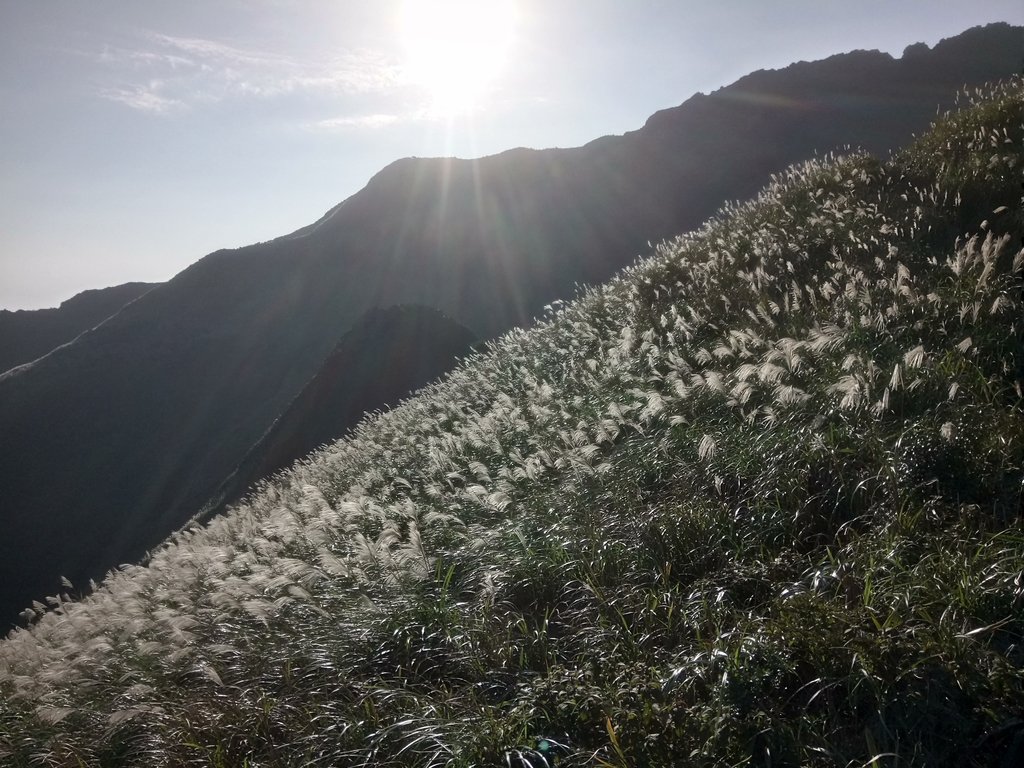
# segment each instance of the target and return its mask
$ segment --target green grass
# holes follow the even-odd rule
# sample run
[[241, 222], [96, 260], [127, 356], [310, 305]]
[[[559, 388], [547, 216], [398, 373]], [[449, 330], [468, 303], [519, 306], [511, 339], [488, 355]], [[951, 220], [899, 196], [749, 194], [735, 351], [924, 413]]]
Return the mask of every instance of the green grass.
[[674, 766], [1012, 766], [1024, 758], [1024, 581], [1022, 356], [1024, 89], [1018, 80], [977, 95], [909, 149], [884, 163], [861, 154], [809, 162], [775, 178], [755, 201], [726, 207], [703, 228], [662, 246], [607, 285], [585, 291], [528, 331], [513, 331], [398, 408], [366, 419], [355, 434], [298, 464], [228, 515], [175, 536], [147, 565], [112, 574], [89, 599], [61, 604], [0, 644], [0, 749], [5, 765], [334, 766]]

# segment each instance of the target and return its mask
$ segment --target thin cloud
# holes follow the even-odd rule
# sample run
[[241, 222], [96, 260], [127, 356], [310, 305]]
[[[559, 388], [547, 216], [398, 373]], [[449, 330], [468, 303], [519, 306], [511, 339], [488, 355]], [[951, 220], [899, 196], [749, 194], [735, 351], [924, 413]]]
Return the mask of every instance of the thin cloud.
[[182, 101], [164, 96], [159, 93], [160, 87], [158, 83], [149, 83], [142, 86], [133, 86], [105, 89], [99, 93], [102, 97], [125, 105], [135, 110], [152, 114], [161, 115], [182, 109], [186, 106]]
[[184, 58], [255, 65], [261, 65], [269, 62], [282, 61], [283, 57], [277, 56], [271, 53], [254, 50], [247, 50], [215, 41], [202, 38], [184, 38], [155, 33], [146, 33], [146, 38], [166, 50], [177, 51]]
[[317, 121], [307, 124], [311, 130], [328, 132], [341, 131], [352, 129], [379, 129], [400, 122], [408, 122], [410, 117], [394, 114], [380, 113], [373, 114], [336, 117]]
[[164, 66], [173, 69], [185, 67], [189, 68], [195, 65], [194, 61], [186, 57], [165, 53], [151, 51], [137, 50], [107, 45], [97, 58], [100, 63], [109, 66], [123, 66], [128, 65], [136, 68]]
[[425, 108], [420, 108], [396, 112], [377, 112], [361, 114], [344, 115], [308, 122], [303, 125], [305, 129], [317, 132], [341, 132], [360, 129], [368, 130], [379, 129], [398, 124], [421, 123], [435, 122], [444, 119], [442, 115]]
[[138, 47], [106, 46], [97, 57], [122, 82], [100, 89], [100, 96], [152, 114], [165, 114], [175, 109], [231, 99], [257, 98], [264, 99], [295, 93], [312, 93], [342, 95], [383, 94], [401, 85], [401, 69], [381, 54], [366, 50], [354, 50], [327, 58], [302, 59], [272, 51], [242, 47], [208, 39], [177, 37], [147, 32]]

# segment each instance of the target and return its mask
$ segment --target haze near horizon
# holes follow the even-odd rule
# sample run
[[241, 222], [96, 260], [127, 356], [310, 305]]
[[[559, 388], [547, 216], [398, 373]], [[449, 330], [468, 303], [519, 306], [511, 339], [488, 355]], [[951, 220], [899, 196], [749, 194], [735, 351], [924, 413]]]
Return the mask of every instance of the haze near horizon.
[[779, 9], [752, 2], [668, 4], [573, 0], [547, 4], [532, 0], [344, 3], [222, 0], [186, 8], [105, 0], [87, 5], [61, 0], [47, 4], [0, 2], [0, 90], [8, 111], [0, 126], [0, 163], [5, 169], [0, 222], [0, 309], [53, 307], [80, 291], [132, 281], [163, 281], [210, 252], [284, 235], [305, 225], [361, 188], [376, 171], [402, 156], [478, 157], [514, 147], [578, 146], [600, 136], [638, 129], [653, 112], [678, 105], [696, 92], [711, 92], [756, 69], [774, 69], [855, 49], [878, 49], [898, 57], [910, 43], [933, 44], [972, 26], [1000, 21], [1024, 24], [1024, 8], [1017, 2], [884, 3], [792, 2]]

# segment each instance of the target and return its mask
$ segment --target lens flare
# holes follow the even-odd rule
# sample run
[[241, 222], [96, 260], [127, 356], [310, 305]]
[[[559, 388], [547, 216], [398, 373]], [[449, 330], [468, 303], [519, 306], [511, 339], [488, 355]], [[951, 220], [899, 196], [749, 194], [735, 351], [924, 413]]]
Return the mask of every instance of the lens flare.
[[516, 20], [516, 10], [511, 0], [407, 0], [402, 9], [402, 33], [406, 56], [406, 72], [410, 81], [423, 89], [430, 97], [433, 110], [447, 115], [469, 110], [477, 106], [507, 68], [514, 39]]

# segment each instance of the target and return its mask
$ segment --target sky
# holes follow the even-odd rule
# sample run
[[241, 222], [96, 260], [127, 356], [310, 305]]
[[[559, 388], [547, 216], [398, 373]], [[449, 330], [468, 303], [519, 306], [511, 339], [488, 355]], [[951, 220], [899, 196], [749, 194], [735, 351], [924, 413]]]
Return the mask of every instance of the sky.
[[268, 240], [301, 228], [361, 188], [384, 166], [404, 156], [479, 157], [515, 147], [570, 147], [639, 128], [657, 110], [676, 106], [697, 92], [711, 92], [756, 69], [772, 69], [855, 49], [877, 49], [899, 56], [909, 43], [936, 43], [975, 25], [1001, 21], [1024, 25], [1024, 1], [1015, 0], [287, 0], [0, 0], [0, 309], [53, 307], [80, 291], [134, 281], [164, 281], [211, 251]]

